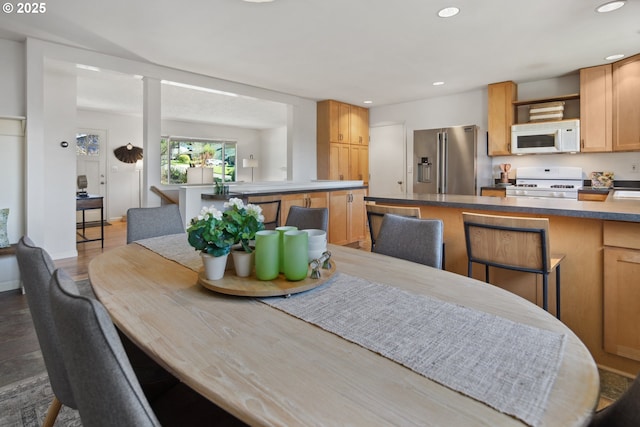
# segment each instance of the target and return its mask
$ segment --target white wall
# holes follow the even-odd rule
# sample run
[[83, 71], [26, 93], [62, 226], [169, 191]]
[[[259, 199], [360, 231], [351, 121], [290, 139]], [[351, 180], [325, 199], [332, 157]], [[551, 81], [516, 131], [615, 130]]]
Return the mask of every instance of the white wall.
[[[25, 64], [24, 43], [0, 39], [0, 105], [0, 158], [2, 162], [0, 169], [0, 208], [10, 208], [7, 230], [10, 242], [15, 243], [24, 233], [24, 150], [23, 125], [21, 120], [14, 120], [13, 117], [26, 117], [25, 98]], [[0, 291], [19, 288], [19, 271], [15, 255], [0, 256]]]
[[[75, 214], [76, 160], [75, 140], [76, 136], [76, 82], [73, 65], [46, 59], [44, 79], [44, 143], [42, 147], [45, 158], [45, 166], [42, 182], [35, 184], [44, 186], [44, 212], [45, 230], [44, 241], [36, 244], [42, 244], [54, 259], [77, 256], [76, 245], [76, 218]], [[65, 149], [61, 145], [62, 140], [69, 144]], [[34, 183], [27, 181], [28, 185], [34, 185]], [[55, 69], [49, 68], [55, 63]]]
[[25, 63], [24, 43], [0, 39], [0, 79], [0, 116], [26, 116], [25, 99]]
[[[22, 235], [24, 230], [23, 211], [24, 197], [23, 199], [24, 182], [22, 178], [24, 142], [23, 121], [15, 119], [0, 119], [0, 150], [2, 162], [0, 169], [0, 209], [10, 208], [7, 224], [7, 232], [10, 243], [16, 243]], [[0, 292], [18, 288], [20, 276], [16, 257], [12, 255], [0, 256]]]
[[283, 127], [274, 129], [264, 130], [259, 132], [260, 144], [259, 154], [254, 156], [258, 161], [259, 168], [255, 168], [254, 177], [254, 181], [282, 181], [287, 179], [287, 127]]

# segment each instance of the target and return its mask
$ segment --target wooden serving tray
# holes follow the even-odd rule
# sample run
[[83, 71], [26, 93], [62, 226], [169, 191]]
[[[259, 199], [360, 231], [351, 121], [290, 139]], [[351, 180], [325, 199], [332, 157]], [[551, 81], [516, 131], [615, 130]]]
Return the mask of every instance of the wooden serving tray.
[[299, 281], [290, 281], [285, 278], [284, 274], [280, 274], [276, 279], [269, 281], [258, 280], [253, 272], [250, 277], [238, 277], [233, 270], [228, 270], [223, 278], [219, 280], [207, 280], [203, 269], [198, 273], [198, 281], [203, 287], [216, 292], [229, 295], [255, 297], [260, 297], [283, 296], [303, 292], [320, 286], [333, 276], [336, 270], [335, 262], [332, 260], [330, 269], [320, 269], [321, 277], [317, 279], [313, 279], [309, 277], [311, 273], [311, 267], [309, 267], [307, 278]]

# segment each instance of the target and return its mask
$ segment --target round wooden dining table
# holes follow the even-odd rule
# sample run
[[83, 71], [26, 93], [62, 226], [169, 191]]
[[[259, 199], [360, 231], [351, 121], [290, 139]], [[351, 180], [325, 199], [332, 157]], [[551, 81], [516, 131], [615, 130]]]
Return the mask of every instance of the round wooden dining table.
[[[118, 328], [158, 362], [182, 381], [219, 406], [250, 425], [261, 426], [375, 426], [379, 425], [462, 426], [522, 426], [527, 424], [480, 401], [469, 397], [365, 347], [251, 297], [230, 296], [211, 291], [198, 283], [198, 272], [136, 243], [106, 251], [89, 264], [89, 277], [97, 297], [104, 304]], [[551, 386], [539, 426], [583, 426], [588, 424], [598, 400], [599, 380], [597, 368], [588, 350], [573, 332], [549, 313], [521, 298], [494, 286], [463, 276], [362, 250], [329, 245], [336, 272], [360, 279], [496, 316], [521, 324], [564, 335], [565, 339], [556, 377]]]

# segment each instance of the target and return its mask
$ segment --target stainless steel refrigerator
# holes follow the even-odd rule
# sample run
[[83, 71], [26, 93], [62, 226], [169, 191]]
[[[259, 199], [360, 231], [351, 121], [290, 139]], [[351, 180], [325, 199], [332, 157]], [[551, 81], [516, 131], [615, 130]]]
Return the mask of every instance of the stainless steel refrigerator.
[[489, 186], [491, 179], [491, 167], [489, 159], [486, 153], [486, 136], [481, 137], [479, 142], [478, 127], [474, 125], [435, 129], [421, 130], [415, 130], [413, 143], [414, 147], [413, 165], [414, 169], [413, 192], [419, 194], [433, 193], [440, 194], [479, 195], [481, 186]]

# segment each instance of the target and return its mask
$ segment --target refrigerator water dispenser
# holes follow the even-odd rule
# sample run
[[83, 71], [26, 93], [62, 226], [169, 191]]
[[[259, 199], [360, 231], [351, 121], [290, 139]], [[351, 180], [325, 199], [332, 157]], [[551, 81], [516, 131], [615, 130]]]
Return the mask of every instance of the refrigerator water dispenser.
[[420, 163], [418, 163], [418, 174], [417, 178], [418, 182], [429, 183], [431, 182], [431, 177], [432, 163], [430, 163], [428, 157], [422, 157]]

